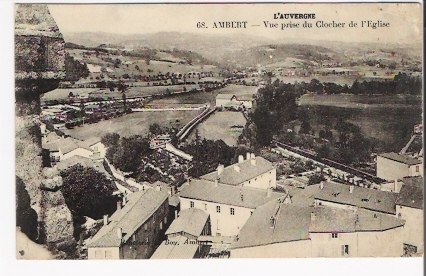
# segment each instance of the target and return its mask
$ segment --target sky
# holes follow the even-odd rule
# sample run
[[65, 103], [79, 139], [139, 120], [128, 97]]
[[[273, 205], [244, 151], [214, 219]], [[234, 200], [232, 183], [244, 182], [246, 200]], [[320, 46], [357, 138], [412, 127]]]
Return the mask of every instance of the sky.
[[[352, 42], [379, 42], [383, 43], [422, 42], [422, 8], [420, 4], [395, 4], [391, 3], [373, 4], [294, 4], [261, 4], [256, 4], [82, 4], [78, 5], [68, 4], [48, 4], [49, 9], [66, 41], [69, 34], [81, 32], [99, 32], [127, 34], [141, 34], [168, 31], [213, 34], [240, 33], [271, 38], [296, 38], [300, 37], [321, 40]], [[316, 18], [312, 20], [306, 20], [314, 26], [309, 29], [301, 26], [305, 20], [288, 19], [274, 19], [274, 13], [314, 13]], [[247, 28], [224, 29], [214, 28], [213, 24], [220, 21], [247, 21]], [[391, 26], [374, 29], [367, 27], [361, 27], [361, 22], [367, 20], [388, 22]], [[344, 28], [319, 28], [315, 25], [317, 21], [341, 23], [345, 23]], [[299, 28], [291, 28], [281, 29], [281, 23], [291, 23], [300, 23]], [[278, 28], [264, 28], [264, 20], [273, 23], [278, 23]], [[358, 27], [352, 29], [347, 25], [352, 21], [358, 23]], [[197, 22], [204, 22], [208, 28], [197, 28]]]

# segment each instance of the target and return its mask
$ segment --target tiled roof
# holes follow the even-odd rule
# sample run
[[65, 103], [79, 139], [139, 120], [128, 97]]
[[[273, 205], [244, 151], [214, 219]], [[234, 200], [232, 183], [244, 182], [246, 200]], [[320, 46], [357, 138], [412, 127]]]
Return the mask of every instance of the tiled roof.
[[[282, 204], [276, 200], [274, 200], [263, 205], [257, 208], [238, 234], [238, 240], [230, 246], [233, 248], [239, 248], [263, 245], [275, 243], [294, 241], [301, 240], [305, 240], [309, 238], [309, 233], [308, 231], [312, 207], [306, 207]], [[271, 227], [271, 217], [276, 215], [275, 227]]]
[[216, 99], [218, 99], [231, 100], [232, 96], [233, 97], [235, 96], [232, 94], [218, 94], [216, 97]]
[[70, 152], [74, 150], [79, 148], [78, 142], [79, 141], [71, 137], [67, 137], [59, 142], [58, 145], [58, 146], [62, 152], [62, 154], [65, 154]]
[[[360, 209], [356, 211], [322, 206], [317, 207], [299, 206], [292, 204], [287, 204], [276, 201], [271, 201], [257, 208], [241, 230], [238, 236], [238, 240], [231, 245], [231, 249], [258, 246], [276, 243], [288, 242], [309, 239], [309, 233], [345, 233], [375, 231], [383, 231], [403, 226], [406, 221], [384, 214]], [[272, 227], [271, 217], [275, 217], [275, 223]]]
[[224, 184], [218, 184], [216, 187], [214, 182], [204, 180], [192, 179], [189, 185], [184, 184], [180, 193], [179, 192], [179, 197], [184, 198], [194, 199], [228, 205], [249, 208], [253, 209], [267, 202], [283, 196], [283, 193], [272, 192], [270, 197], [267, 196], [267, 191], [265, 190], [253, 188], [233, 186]]
[[101, 142], [101, 138], [97, 137], [91, 137], [87, 139], [82, 142], [80, 142], [80, 146], [81, 145], [88, 147], [95, 145], [97, 143]]
[[176, 207], [180, 204], [180, 200], [178, 196], [174, 195], [170, 196], [169, 197], [169, 205], [175, 207]]
[[166, 235], [183, 232], [187, 233], [194, 236], [198, 237], [200, 236], [209, 217], [209, 214], [200, 209], [194, 208], [191, 208], [180, 211], [178, 218], [174, 220], [166, 232]]
[[[208, 174], [204, 175], [200, 177], [201, 179], [212, 180], [220, 179], [218, 182], [233, 185], [237, 185], [256, 177], [273, 169], [273, 164], [262, 157], [258, 156], [259, 157], [255, 157], [256, 163], [257, 164], [253, 165], [250, 160], [245, 159], [242, 163], [237, 163], [224, 168], [222, 172], [218, 176], [217, 170]], [[235, 170], [234, 166], [238, 166], [240, 168], [239, 172]]]
[[151, 257], [151, 259], [193, 259], [196, 254], [200, 245], [189, 243], [188, 239], [182, 236], [178, 238], [171, 241], [178, 244], [167, 244], [164, 240]]
[[340, 184], [329, 182], [324, 182], [323, 190], [318, 187], [318, 192], [314, 197], [315, 199], [347, 205], [354, 206], [370, 210], [391, 214], [395, 214], [396, 212], [395, 205], [397, 194], [390, 192], [352, 186], [354, 191], [350, 194], [350, 185]]
[[99, 172], [103, 173], [104, 174], [109, 177], [111, 177], [110, 175], [105, 169], [102, 163], [100, 162], [95, 162], [91, 159], [86, 157], [75, 155], [71, 157], [56, 163], [56, 167], [60, 170], [64, 170], [76, 164], [80, 164], [85, 167], [89, 167], [93, 168]]
[[412, 157], [408, 155], [395, 153], [393, 152], [388, 152], [390, 153], [385, 153], [379, 154], [379, 156], [395, 161], [409, 165], [414, 165], [421, 164], [422, 162], [422, 160], [415, 158]]
[[403, 185], [399, 193], [396, 204], [403, 206], [419, 209], [423, 209], [423, 177], [420, 176], [416, 177], [406, 177], [402, 179]]
[[121, 209], [116, 211], [109, 219], [109, 223], [101, 228], [97, 234], [93, 237], [87, 247], [119, 247], [121, 243], [117, 235], [117, 228], [122, 228], [123, 238], [122, 242], [126, 242], [134, 233], [137, 229], [141, 227], [146, 220], [150, 218], [155, 211], [166, 201], [168, 196], [167, 193], [159, 192], [152, 189], [145, 189], [147, 190], [133, 193], [128, 196], [128, 201]]
[[59, 148], [60, 140], [58, 141], [54, 141], [46, 143], [42, 145], [42, 148], [45, 149], [49, 150], [50, 152], [54, 152], [59, 151]]

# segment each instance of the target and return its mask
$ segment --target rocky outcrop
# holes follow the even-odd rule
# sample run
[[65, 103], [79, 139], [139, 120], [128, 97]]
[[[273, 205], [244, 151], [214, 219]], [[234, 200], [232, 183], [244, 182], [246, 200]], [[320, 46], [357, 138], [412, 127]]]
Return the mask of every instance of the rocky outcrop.
[[[65, 75], [64, 68], [65, 54], [63, 37], [59, 30], [46, 5], [42, 4], [18, 4], [15, 13], [15, 97], [16, 101], [15, 114], [16, 175], [24, 183], [30, 199], [31, 207], [37, 212], [38, 228], [38, 240], [52, 245], [73, 239], [73, 224], [71, 214], [59, 189], [62, 184], [62, 180], [57, 171], [50, 169], [43, 170], [42, 163], [41, 134], [39, 125], [40, 103], [40, 95], [57, 88], [60, 81]], [[17, 201], [22, 200], [18, 196]]]

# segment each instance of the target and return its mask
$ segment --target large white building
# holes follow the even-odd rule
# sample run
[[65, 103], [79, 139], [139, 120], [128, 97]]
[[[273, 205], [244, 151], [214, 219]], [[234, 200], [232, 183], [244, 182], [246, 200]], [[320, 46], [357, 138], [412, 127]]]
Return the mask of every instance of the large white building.
[[181, 210], [192, 208], [197, 208], [206, 212], [210, 215], [211, 225], [211, 234], [214, 236], [236, 236], [257, 207], [277, 198], [286, 196], [286, 194], [274, 192], [270, 189], [262, 189], [224, 184], [214, 181], [194, 179], [189, 181], [191, 183], [184, 184], [179, 194]]
[[246, 160], [241, 154], [238, 159], [238, 163], [225, 167], [223, 165], [219, 165], [216, 171], [210, 173], [202, 176], [199, 178], [211, 181], [218, 181], [219, 183], [243, 187], [262, 188], [260, 189], [276, 188], [276, 169], [273, 164], [262, 157], [256, 156], [254, 154], [246, 153]]
[[287, 204], [281, 201], [271, 201], [257, 208], [240, 232], [235, 242], [230, 247], [230, 258], [265, 258], [318, 257], [398, 257], [403, 255], [402, 233], [404, 224], [403, 220], [376, 212], [367, 211], [362, 209], [348, 210], [324, 206], [314, 207]]

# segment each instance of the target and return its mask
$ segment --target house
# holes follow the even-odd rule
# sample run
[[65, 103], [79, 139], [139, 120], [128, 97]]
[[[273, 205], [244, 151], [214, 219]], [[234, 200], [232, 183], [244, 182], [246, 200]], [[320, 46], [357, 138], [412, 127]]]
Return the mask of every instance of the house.
[[318, 188], [318, 192], [314, 196], [315, 202], [315, 206], [326, 206], [344, 209], [348, 209], [353, 210], [358, 208], [377, 212], [393, 216], [396, 214], [395, 204], [397, 197], [396, 193], [372, 189], [364, 188], [352, 185], [349, 185], [331, 182], [321, 182]]
[[423, 177], [416, 176], [418, 177], [406, 177], [402, 179], [403, 183], [396, 202], [396, 207], [397, 217], [406, 221], [403, 232], [403, 243], [409, 245], [414, 246], [417, 253], [424, 253], [424, 241], [423, 236], [424, 228], [423, 224], [424, 220], [423, 214]]
[[210, 235], [211, 231], [210, 219], [209, 214], [202, 210], [195, 208], [189, 208], [191, 209], [182, 210], [179, 215], [171, 224], [166, 232], [167, 238], [157, 249], [154, 253], [151, 259], [186, 259], [201, 258], [207, 255], [209, 249], [204, 242], [199, 242], [198, 237], [203, 236]]
[[88, 260], [103, 259], [149, 259], [163, 239], [165, 230], [168, 224], [167, 216], [169, 212], [168, 207], [168, 197], [167, 193], [160, 192], [153, 189], [146, 189], [146, 190], [133, 193], [124, 198], [122, 208], [119, 203], [117, 210], [110, 218], [104, 215], [104, 226], [88, 242]]
[[109, 179], [112, 179], [111, 175], [105, 170], [104, 165], [100, 162], [96, 162], [92, 159], [85, 157], [77, 155], [75, 155], [60, 162], [56, 163], [56, 167], [60, 170], [65, 170], [70, 167], [75, 165], [78, 164], [82, 165], [84, 167], [90, 167], [103, 174]]
[[413, 176], [423, 176], [423, 157], [407, 154], [400, 154], [392, 152], [387, 153], [382, 153], [377, 156], [377, 177], [387, 180], [391, 180], [400, 179], [404, 177]]
[[167, 192], [168, 196], [169, 210], [169, 221], [171, 221], [176, 218], [178, 213], [180, 209], [180, 202], [179, 198], [176, 194], [176, 187], [172, 185], [159, 181], [155, 181], [157, 182], [151, 183], [153, 184], [147, 183], [147, 186], [161, 192]]
[[[71, 137], [64, 138], [66, 139], [61, 138], [57, 139], [52, 138], [52, 141], [43, 144], [43, 149], [47, 149], [50, 151], [51, 161], [56, 162], [62, 161], [75, 156], [80, 156], [84, 157], [89, 158], [95, 161], [99, 161], [105, 158], [106, 148], [102, 142], [100, 138], [94, 137], [87, 139], [83, 141], [78, 140]], [[50, 139], [49, 136], [45, 140]]]
[[169, 240], [178, 236], [183, 236], [190, 240], [197, 240], [201, 236], [211, 236], [211, 226], [210, 217], [208, 213], [200, 209], [196, 208], [190, 208], [181, 211], [176, 219], [172, 222], [170, 226], [167, 230], [165, 234]]
[[81, 142], [80, 141], [80, 145], [85, 148], [90, 148], [93, 152], [93, 159], [95, 160], [104, 159], [105, 157], [106, 152], [106, 148], [104, 144], [101, 142], [101, 138], [97, 137], [91, 137]]
[[219, 165], [216, 171], [207, 174], [200, 177], [202, 179], [212, 181], [217, 181], [223, 184], [244, 187], [249, 187], [263, 189], [276, 188], [276, 169], [273, 164], [262, 157], [258, 156], [256, 157], [254, 154], [246, 153], [246, 160], [241, 154], [238, 158], [238, 163], [225, 167], [223, 165]]
[[197, 241], [192, 241], [183, 236], [180, 236], [172, 240], [164, 240], [151, 257], [151, 259], [195, 259], [202, 258], [206, 255], [207, 251], [206, 246], [197, 243]]
[[273, 200], [257, 208], [242, 229], [230, 248], [230, 258], [288, 258], [297, 257], [301, 258], [318, 257], [398, 257], [403, 254], [402, 231], [404, 224], [403, 220], [376, 212], [367, 211], [362, 209], [356, 210], [348, 210], [324, 206], [312, 207], [287, 204], [281, 200]]
[[237, 186], [219, 183], [218, 181], [211, 181], [203, 179], [191, 179], [183, 185], [179, 194], [181, 210], [193, 208], [197, 208], [206, 212], [210, 215], [211, 225], [211, 233], [215, 236], [233, 236], [237, 235], [251, 215], [254, 210], [265, 203], [280, 197], [286, 196], [286, 194], [274, 192], [270, 189], [260, 189], [243, 186]]
[[244, 108], [251, 109], [253, 105], [253, 101], [254, 101], [253, 95], [244, 95], [224, 94], [218, 94], [216, 97], [216, 107], [225, 107]]
[[59, 160], [61, 161], [71, 157], [75, 155], [84, 156], [82, 157], [92, 158], [93, 156], [93, 150], [89, 147], [86, 145], [79, 143], [82, 142], [78, 140], [71, 137], [68, 137], [58, 142], [59, 154]]

